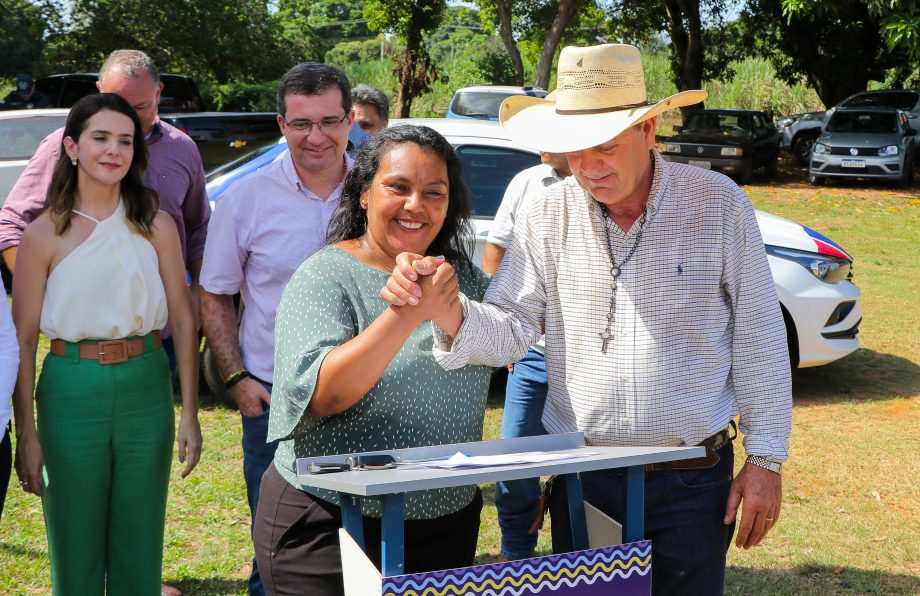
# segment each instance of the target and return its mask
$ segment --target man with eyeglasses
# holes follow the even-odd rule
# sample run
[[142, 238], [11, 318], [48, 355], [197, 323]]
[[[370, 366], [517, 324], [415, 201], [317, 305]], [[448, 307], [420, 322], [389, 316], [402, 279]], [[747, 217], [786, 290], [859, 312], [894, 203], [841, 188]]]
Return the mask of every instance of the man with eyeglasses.
[[[238, 181], [223, 194], [212, 216], [201, 274], [201, 305], [203, 326], [227, 387], [238, 404], [242, 419], [243, 468], [251, 514], [255, 515], [262, 476], [272, 461], [276, 444], [266, 442], [271, 396], [275, 315], [284, 287], [300, 264], [325, 244], [327, 226], [338, 205], [343, 182], [353, 162], [346, 154], [349, 130], [354, 119], [349, 81], [341, 69], [317, 63], [301, 63], [289, 70], [281, 79], [277, 95], [278, 123], [289, 148], [270, 165]], [[255, 559], [249, 583], [249, 594], [264, 594]], [[238, 329], [233, 295], [241, 293], [244, 308]]]

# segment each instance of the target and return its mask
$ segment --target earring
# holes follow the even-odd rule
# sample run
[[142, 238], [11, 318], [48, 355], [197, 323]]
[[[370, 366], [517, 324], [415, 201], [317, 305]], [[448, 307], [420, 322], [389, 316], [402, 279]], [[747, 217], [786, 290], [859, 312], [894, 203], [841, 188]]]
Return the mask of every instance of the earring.
[[360, 203], [361, 208], [363, 209], [367, 209], [367, 202], [363, 200]]
[[78, 162], [77, 158], [75, 157], [71, 157], [71, 162], [73, 166], [76, 166]]

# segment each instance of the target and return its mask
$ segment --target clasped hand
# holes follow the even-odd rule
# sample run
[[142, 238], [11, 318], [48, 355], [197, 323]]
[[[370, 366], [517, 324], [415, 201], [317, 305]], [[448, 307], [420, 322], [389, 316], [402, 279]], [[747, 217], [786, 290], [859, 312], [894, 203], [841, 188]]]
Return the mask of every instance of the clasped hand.
[[387, 282], [380, 292], [381, 297], [395, 307], [407, 307], [420, 321], [431, 320], [453, 336], [459, 326], [458, 318], [462, 323], [462, 312], [459, 302], [459, 283], [452, 265], [446, 262], [443, 257], [424, 256], [412, 253], [401, 253], [396, 258], [396, 264]]

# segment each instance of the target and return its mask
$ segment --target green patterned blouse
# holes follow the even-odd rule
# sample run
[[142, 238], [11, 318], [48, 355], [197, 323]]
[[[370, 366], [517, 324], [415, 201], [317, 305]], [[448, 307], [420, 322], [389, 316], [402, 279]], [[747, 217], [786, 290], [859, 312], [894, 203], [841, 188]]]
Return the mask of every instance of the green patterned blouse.
[[[485, 366], [469, 366], [449, 372], [442, 369], [432, 357], [433, 341], [430, 322], [418, 326], [369, 393], [343, 413], [316, 419], [307, 410], [324, 356], [368, 327], [388, 306], [378, 294], [390, 274], [363, 264], [336, 247], [325, 247], [303, 263], [286, 285], [277, 313], [274, 374], [268, 440], [280, 439], [274, 460], [275, 467], [290, 484], [322, 499], [339, 505], [338, 492], [299, 486], [295, 475], [296, 458], [475, 441], [482, 439], [483, 421], [491, 369]], [[476, 487], [464, 487], [407, 493], [405, 504], [406, 519], [432, 519], [457, 511], [471, 502]], [[478, 268], [473, 279], [458, 271], [461, 292], [475, 300], [480, 300], [490, 280]], [[365, 499], [363, 514], [378, 517], [381, 513], [379, 500]]]

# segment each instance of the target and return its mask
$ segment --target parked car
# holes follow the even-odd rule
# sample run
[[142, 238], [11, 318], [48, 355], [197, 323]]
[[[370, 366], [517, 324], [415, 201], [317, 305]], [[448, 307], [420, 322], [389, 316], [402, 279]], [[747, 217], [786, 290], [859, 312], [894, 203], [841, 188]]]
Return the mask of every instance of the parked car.
[[447, 111], [445, 118], [470, 118], [490, 120], [497, 120], [499, 107], [504, 99], [513, 95], [527, 95], [535, 97], [544, 97], [548, 94], [545, 90], [535, 87], [491, 86], [471, 86], [459, 89], [455, 92]]
[[[252, 149], [273, 141], [279, 136], [279, 130], [274, 112], [245, 113], [241, 112], [206, 112], [204, 102], [193, 78], [182, 75], [161, 73], [159, 77], [164, 86], [160, 96], [159, 113], [160, 119], [174, 126], [192, 138], [196, 143], [206, 171], [246, 153]], [[79, 98], [99, 92], [96, 87], [98, 73], [69, 73], [49, 76], [35, 81], [36, 88], [46, 94], [51, 100], [54, 107], [70, 108]]]
[[779, 133], [769, 116], [765, 112], [737, 109], [705, 109], [691, 115], [685, 125], [673, 127], [677, 135], [665, 139], [662, 157], [669, 161], [684, 163], [708, 169], [717, 170], [735, 178], [739, 183], [748, 183], [755, 168], [764, 168], [768, 176], [776, 175], [779, 150]]
[[[852, 257], [838, 245], [815, 231], [784, 218], [758, 211], [757, 217], [784, 317], [791, 358], [794, 366], [807, 367], [827, 364], [858, 349], [857, 333], [862, 316], [859, 288], [852, 283]], [[473, 263], [481, 264], [483, 249], [496, 212], [510, 179], [521, 170], [539, 163], [539, 154], [512, 142], [497, 122], [439, 119], [390, 120], [390, 126], [406, 124], [425, 125], [439, 131], [456, 149], [461, 159], [464, 179], [469, 187], [473, 204], [473, 224], [476, 245]], [[209, 173], [207, 188], [213, 209], [220, 209], [220, 196], [230, 185], [279, 158], [287, 147], [282, 138], [278, 144], [261, 148], [234, 162]], [[204, 375], [214, 395], [224, 395], [222, 380], [207, 348], [204, 354]]]
[[[40, 78], [35, 81], [36, 89], [50, 98], [53, 107], [70, 108], [79, 99], [87, 95], [97, 93], [96, 83], [98, 79], [98, 73], [66, 73]], [[159, 109], [161, 113], [205, 112], [205, 105], [194, 79], [183, 75], [160, 73], [160, 79], [164, 86], [160, 99]]]
[[251, 150], [267, 144], [274, 144], [280, 132], [275, 112], [259, 112], [255, 113], [237, 112], [199, 112], [196, 113], [161, 114], [160, 119], [174, 126], [194, 140], [199, 150], [204, 168], [207, 171], [247, 153]]
[[779, 119], [777, 124], [782, 137], [781, 146], [791, 151], [797, 163], [803, 166], [808, 165], [812, 147], [837, 107], [875, 106], [896, 108], [906, 112], [912, 129], [920, 130], [920, 91], [911, 89], [901, 90], [893, 89], [860, 92], [852, 95], [828, 110], [787, 116]]
[[21, 110], [0, 111], [0, 207], [41, 142], [47, 135], [63, 126], [69, 113], [69, 109], [31, 109]]
[[809, 179], [812, 185], [823, 185], [827, 178], [877, 178], [897, 181], [901, 187], [909, 187], [912, 183], [917, 150], [917, 130], [910, 127], [907, 113], [894, 108], [876, 107], [851, 107], [843, 106], [836, 109], [813, 148], [809, 165]]

